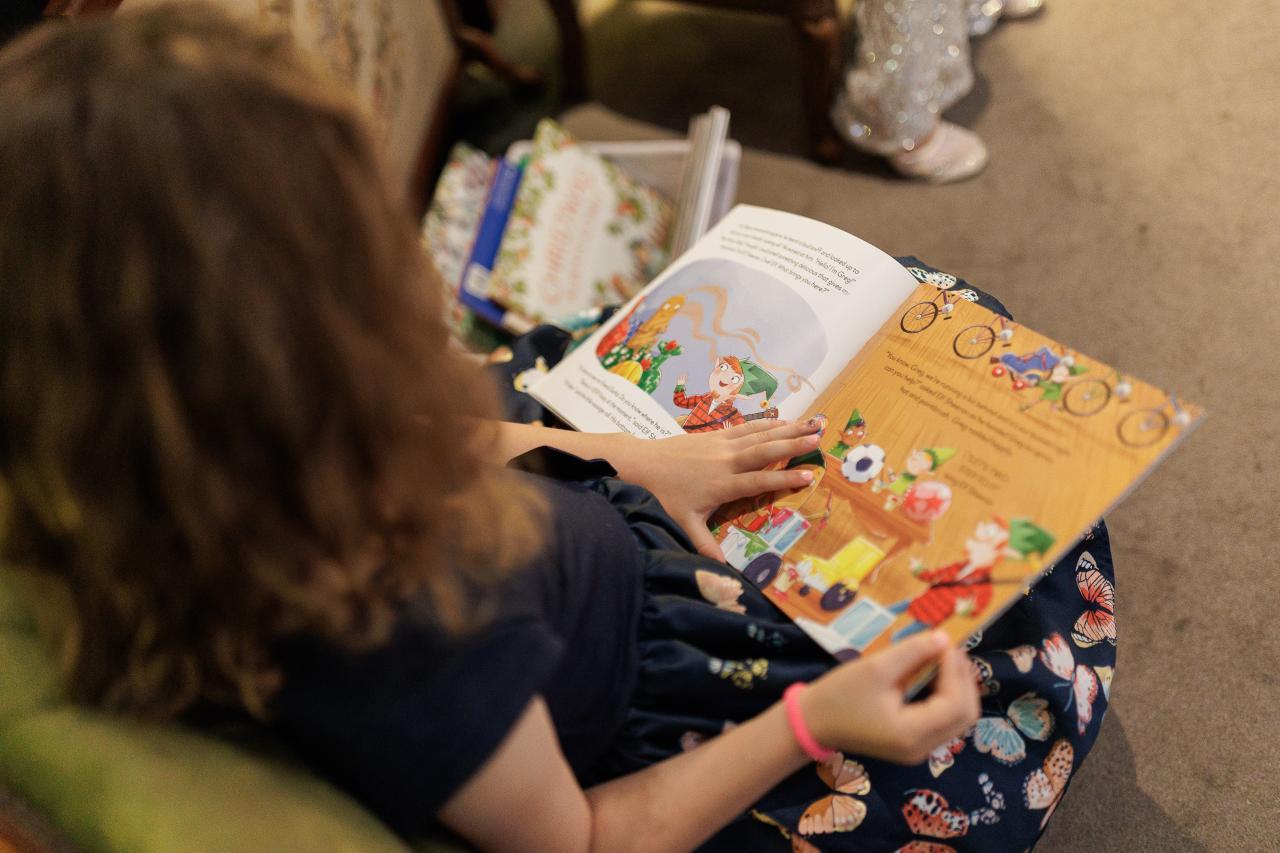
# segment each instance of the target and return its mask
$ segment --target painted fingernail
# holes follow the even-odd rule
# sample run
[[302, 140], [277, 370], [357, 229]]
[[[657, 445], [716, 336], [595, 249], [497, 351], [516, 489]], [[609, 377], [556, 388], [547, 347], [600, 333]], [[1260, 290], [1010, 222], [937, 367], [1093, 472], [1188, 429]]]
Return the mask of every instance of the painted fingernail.
[[810, 419], [806, 422], [806, 426], [810, 429], [817, 430], [820, 436], [824, 427], [824, 420], [819, 418], [815, 417]]

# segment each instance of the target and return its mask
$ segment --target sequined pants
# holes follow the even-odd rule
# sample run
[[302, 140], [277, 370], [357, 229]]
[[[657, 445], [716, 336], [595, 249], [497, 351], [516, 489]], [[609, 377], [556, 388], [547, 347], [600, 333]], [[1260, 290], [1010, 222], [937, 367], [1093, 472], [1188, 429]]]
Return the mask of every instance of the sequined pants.
[[973, 84], [969, 50], [969, 24], [966, 0], [861, 0], [855, 10], [859, 39], [855, 63], [848, 69], [843, 89], [838, 94], [831, 113], [838, 129], [854, 146], [883, 155], [913, 150], [937, 125], [940, 114], [969, 92]]

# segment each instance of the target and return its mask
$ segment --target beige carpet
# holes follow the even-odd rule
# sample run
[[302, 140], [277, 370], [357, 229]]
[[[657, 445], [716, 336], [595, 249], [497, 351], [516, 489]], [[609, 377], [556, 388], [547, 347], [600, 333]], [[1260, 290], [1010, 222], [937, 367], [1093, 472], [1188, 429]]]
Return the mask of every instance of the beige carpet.
[[[780, 154], [750, 153], [743, 162], [740, 200], [799, 212], [840, 226], [894, 253], [914, 253], [999, 295], [1020, 320], [1208, 406], [1206, 424], [1110, 518], [1115, 546], [1120, 643], [1113, 704], [1098, 741], [1045, 836], [1042, 850], [1280, 850], [1280, 567], [1271, 551], [1277, 539], [1280, 342], [1280, 18], [1275, 0], [1049, 0], [1043, 17], [1001, 27], [977, 48], [978, 89], [955, 114], [987, 139], [993, 158], [987, 173], [963, 185], [930, 188], [894, 180], [875, 164], [852, 155], [843, 169], [826, 169]], [[591, 1], [592, 96], [619, 113], [680, 129], [691, 112], [719, 102], [733, 109], [735, 137], [754, 147], [797, 153], [802, 143], [796, 51], [787, 28], [766, 18], [689, 12], [669, 3]], [[522, 12], [501, 34], [508, 48], [535, 58], [550, 55], [549, 26], [534, 2], [510, 2]], [[568, 124], [584, 138], [621, 138], [652, 133], [596, 107], [572, 111]]]

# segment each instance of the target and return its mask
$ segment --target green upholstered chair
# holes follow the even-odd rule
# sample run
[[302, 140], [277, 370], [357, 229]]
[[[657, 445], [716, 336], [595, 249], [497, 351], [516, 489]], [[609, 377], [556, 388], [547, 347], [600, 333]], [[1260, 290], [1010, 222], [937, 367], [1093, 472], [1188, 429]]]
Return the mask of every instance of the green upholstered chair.
[[[232, 743], [176, 725], [149, 726], [70, 705], [60, 694], [54, 667], [38, 634], [28, 592], [13, 573], [0, 570], [0, 785], [28, 807], [0, 815], [0, 850], [29, 850], [44, 833], [15, 824], [14, 814], [35, 813], [73, 848], [110, 851], [313, 851], [408, 852], [407, 845], [354, 801], [289, 760], [279, 748]], [[447, 846], [425, 842], [418, 850], [450, 850]]]

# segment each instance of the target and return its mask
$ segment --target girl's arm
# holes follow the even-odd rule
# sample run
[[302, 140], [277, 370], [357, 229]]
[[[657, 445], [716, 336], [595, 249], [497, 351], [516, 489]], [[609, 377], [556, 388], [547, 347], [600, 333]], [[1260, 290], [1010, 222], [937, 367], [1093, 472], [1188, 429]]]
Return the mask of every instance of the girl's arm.
[[816, 420], [793, 423], [762, 420], [726, 429], [653, 440], [641, 439], [622, 433], [596, 434], [524, 424], [498, 423], [497, 452], [503, 462], [537, 447], [548, 446], [588, 459], [603, 458], [615, 468], [621, 478], [644, 486], [657, 497], [669, 515], [681, 526], [699, 552], [714, 559], [724, 560], [719, 547], [705, 526], [709, 515], [724, 503], [770, 491], [801, 488], [813, 480], [810, 471], [763, 471], [766, 466], [811, 451], [818, 446], [821, 426]]
[[[493, 757], [452, 797], [437, 816], [451, 828], [485, 850], [648, 851], [692, 849], [752, 805], [774, 785], [811, 761], [795, 743], [781, 703], [690, 751], [583, 792], [558, 747], [552, 722], [542, 699], [535, 699]], [[923, 761], [931, 748], [963, 732], [976, 721], [979, 711], [977, 689], [966, 657], [937, 632], [916, 636], [875, 655], [836, 667], [801, 694], [802, 713], [818, 742], [884, 759], [908, 763]], [[940, 672], [928, 700], [904, 703], [902, 686], [919, 668], [936, 660]]]

